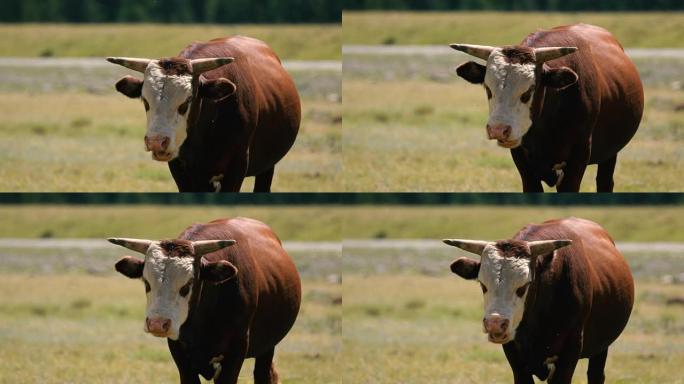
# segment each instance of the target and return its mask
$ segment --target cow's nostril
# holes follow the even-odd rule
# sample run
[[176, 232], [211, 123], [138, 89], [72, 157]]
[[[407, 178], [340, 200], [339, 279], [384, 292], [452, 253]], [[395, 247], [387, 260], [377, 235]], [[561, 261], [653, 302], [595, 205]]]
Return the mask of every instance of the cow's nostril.
[[501, 325], [501, 329], [502, 331], [506, 331], [509, 325], [509, 321], [510, 320], [506, 319], [502, 321]]
[[168, 137], [164, 138], [161, 144], [163, 150], [166, 150], [168, 147], [170, 141]]
[[503, 136], [507, 139], [508, 139], [511, 133], [511, 128], [510, 126], [506, 126], [503, 131]]
[[170, 327], [171, 323], [171, 320], [168, 319], [163, 322], [162, 327], [164, 331], [168, 331]]

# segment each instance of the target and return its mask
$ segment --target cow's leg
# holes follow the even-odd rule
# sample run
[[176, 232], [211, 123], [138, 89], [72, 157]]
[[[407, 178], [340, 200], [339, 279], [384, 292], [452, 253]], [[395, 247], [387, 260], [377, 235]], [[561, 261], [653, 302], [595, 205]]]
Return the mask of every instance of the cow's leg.
[[198, 192], [192, 190], [192, 184], [190, 180], [187, 175], [185, 168], [181, 162], [178, 158], [176, 158], [168, 163], [168, 166], [179, 191], [180, 192]]
[[561, 354], [556, 357], [551, 358], [550, 364], [553, 364], [553, 368], [548, 379], [548, 384], [571, 384], [572, 379], [578, 360], [579, 360], [582, 347], [582, 331], [570, 333], [567, 339], [567, 342]]
[[271, 186], [273, 178], [275, 165], [255, 176], [254, 192], [271, 192]]
[[248, 343], [246, 337], [241, 337], [239, 339], [231, 341], [228, 351], [223, 355], [223, 358], [220, 363], [221, 367], [221, 371], [214, 381], [215, 384], [237, 384], [239, 374], [244, 361], [246, 357]]
[[562, 168], [563, 174], [561, 181], [557, 184], [556, 188], [558, 192], [579, 192], [581, 184], [589, 159], [589, 152], [588, 148], [584, 149], [578, 149], [578, 146], [574, 146], [575, 151], [568, 160], [566, 166]]
[[588, 384], [604, 384], [605, 380], [604, 370], [607, 358], [608, 350], [606, 350], [594, 356], [590, 357], [588, 367], [587, 374], [588, 380]]
[[529, 165], [529, 160], [523, 148], [519, 147], [511, 150], [511, 154], [522, 181], [523, 192], [544, 192], [540, 179]]
[[256, 360], [254, 370], [254, 384], [278, 384], [280, 383], [277, 371], [273, 362], [274, 352], [274, 347], [269, 350], [261, 355], [256, 357]]
[[248, 155], [246, 150], [243, 150], [234, 156], [229, 163], [228, 169], [226, 169], [222, 175], [222, 179], [220, 183], [220, 192], [240, 192], [241, 187], [246, 176], [249, 162]]
[[597, 192], [613, 192], [614, 183], [613, 176], [616, 164], [617, 154], [609, 159], [599, 164], [598, 165], [598, 169], [596, 179]]
[[514, 379], [514, 384], [534, 384], [533, 378], [531, 373], [529, 373], [525, 367], [525, 364], [517, 347], [514, 342], [503, 344], [504, 353], [513, 371]]
[[190, 362], [187, 356], [181, 345], [176, 341], [170, 340], [172, 339], [167, 339], [169, 348], [175, 363], [178, 369], [180, 377], [180, 384], [200, 384], [200, 380], [198, 374], [192, 371]]

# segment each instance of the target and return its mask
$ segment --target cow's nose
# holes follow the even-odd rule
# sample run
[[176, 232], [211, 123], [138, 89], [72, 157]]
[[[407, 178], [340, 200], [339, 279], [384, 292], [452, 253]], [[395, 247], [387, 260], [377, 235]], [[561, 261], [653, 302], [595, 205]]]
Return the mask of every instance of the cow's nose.
[[159, 152], [165, 152], [168, 148], [170, 142], [170, 138], [165, 136], [152, 136], [154, 137], [145, 136], [145, 146], [148, 151]]
[[146, 318], [146, 322], [148, 331], [154, 334], [166, 334], [169, 330], [171, 326], [171, 320], [166, 318]]
[[509, 327], [510, 323], [509, 319], [504, 318], [498, 314], [494, 314], [483, 319], [484, 327], [487, 332], [491, 334], [501, 334], [506, 332]]
[[512, 131], [512, 127], [510, 125], [498, 124], [493, 125], [487, 124], [487, 128], [488, 138], [494, 140], [492, 139], [501, 140], [508, 140], [510, 136]]

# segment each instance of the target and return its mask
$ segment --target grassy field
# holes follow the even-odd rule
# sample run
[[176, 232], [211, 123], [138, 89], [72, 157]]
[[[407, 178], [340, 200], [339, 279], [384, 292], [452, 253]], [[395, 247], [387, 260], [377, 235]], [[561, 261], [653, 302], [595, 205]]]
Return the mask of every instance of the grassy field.
[[655, 241], [684, 242], [684, 208], [680, 206], [592, 207], [511, 206], [382, 206], [378, 207], [358, 206], [345, 209], [342, 213], [343, 239], [364, 239], [368, 238], [385, 239], [434, 239], [438, 242], [444, 238], [468, 238], [490, 240], [509, 238], [525, 225], [529, 223], [540, 223], [546, 220], [573, 216], [592, 220], [602, 225], [617, 242], [651, 242]]
[[619, 242], [646, 242], [657, 241], [684, 242], [684, 207], [678, 206], [555, 207], [551, 206], [348, 206], [274, 206], [270, 207], [248, 206], [179, 206], [133, 205], [108, 206], [0, 205], [0, 226], [4, 238], [89, 238], [100, 239], [114, 235], [132, 237], [155, 238], [167, 238], [175, 236], [193, 222], [204, 222], [219, 218], [242, 216], [255, 218], [268, 223], [283, 240], [314, 241], [338, 241], [342, 239], [386, 238], [395, 239], [440, 239], [447, 237], [494, 239], [508, 238], [527, 223], [539, 223], [547, 219], [574, 216], [597, 221]]
[[[0, 287], [5, 293], [0, 300], [0, 383], [130, 383], [134, 382], [157, 383], [177, 382], [177, 371], [167, 349], [166, 341], [143, 334], [145, 298], [141, 283], [124, 277], [114, 271], [113, 264], [127, 251], [102, 241], [102, 247], [73, 242], [68, 245], [42, 247], [37, 239], [34, 246], [0, 245]], [[120, 206], [114, 207], [2, 206], [0, 210], [2, 237], [100, 237], [115, 235], [152, 238], [172, 238], [192, 222], [239, 215], [257, 218], [269, 222], [283, 241], [339, 241], [340, 228], [332, 207], [218, 207]], [[303, 304], [294, 328], [276, 350], [276, 361], [283, 383], [328, 383], [338, 381], [339, 352], [341, 348], [341, 251], [308, 243], [288, 250], [298, 268], [303, 284]], [[240, 383], [251, 383], [252, 360], [248, 360], [242, 370]]]
[[343, 208], [331, 206], [194, 206], [124, 205], [118, 206], [79, 206], [39, 205], [6, 206], [0, 205], [0, 225], [2, 237], [13, 238], [88, 238], [103, 239], [111, 236], [156, 239], [174, 238], [184, 229], [193, 223], [240, 216], [254, 218], [270, 225], [283, 241], [340, 241], [341, 225], [338, 217]]
[[[447, 246], [436, 249], [382, 249], [346, 245], [344, 251], [343, 263], [344, 287], [343, 365], [345, 382], [384, 383], [443, 383], [510, 382], [512, 376], [501, 347], [488, 342], [481, 332], [482, 294], [477, 284], [460, 279], [449, 272], [448, 265], [456, 257], [469, 254]], [[684, 364], [684, 324], [681, 305], [668, 302], [684, 299], [684, 290], [681, 285], [667, 285], [660, 282], [662, 275], [684, 273], [684, 259], [681, 254], [652, 252], [624, 252], [636, 279], [636, 303], [627, 329], [611, 348], [606, 371], [607, 381], [614, 383], [683, 383], [682, 376], [667, 367]], [[504, 236], [497, 230], [499, 223], [551, 213], [503, 209], [504, 214], [488, 217], [495, 229], [472, 219], [492, 211], [466, 210], [466, 222], [481, 233], [494, 234], [475, 236], [479, 238], [498, 238]], [[369, 216], [383, 217], [390, 225], [410, 222], [420, 228], [423, 222], [413, 223], [417, 217], [367, 210]], [[577, 368], [573, 382], [586, 383], [587, 360], [582, 360]], [[656, 239], [660, 241], [670, 241], [676, 238], [664, 231]], [[611, 232], [618, 241], [634, 240], [634, 236], [623, 238], [618, 230]], [[637, 213], [630, 222], [640, 227], [649, 225], [639, 222]], [[425, 216], [440, 216], [436, 210], [426, 210]], [[628, 209], [612, 218], [617, 221], [622, 214], [636, 213]], [[580, 209], [575, 212], [591, 216], [591, 211]], [[473, 231], [464, 228], [465, 237]], [[355, 226], [362, 226], [362, 219]]]
[[[343, 350], [342, 359], [345, 383], [436, 383], [511, 382], [512, 374], [500, 346], [489, 343], [481, 332], [482, 295], [478, 285], [444, 273], [437, 276], [427, 276], [414, 273], [404, 273], [373, 275], [349, 273], [345, 269], [343, 293], [344, 301]], [[609, 351], [606, 373], [607, 380], [612, 383], [683, 383], [682, 376], [670, 367], [684, 365], [684, 323], [681, 306], [666, 304], [667, 299], [684, 297], [681, 286], [669, 286], [637, 280], [637, 298], [634, 310], [626, 330]], [[586, 383], [587, 360], [581, 360], [575, 372], [573, 383]], [[446, 272], [450, 258], [443, 263]], [[349, 257], [345, 250], [345, 263]]]
[[[112, 66], [111, 68], [65, 69], [6, 68], [0, 76], [0, 112], [5, 117], [0, 125], [0, 191], [71, 191], [102, 192], [106, 191], [173, 192], [177, 189], [166, 164], [152, 160], [150, 154], [144, 151], [143, 140], [146, 125], [144, 110], [139, 102], [128, 99], [114, 91], [113, 84], [128, 71]], [[273, 191], [339, 191], [341, 163], [339, 158], [341, 135], [340, 73], [325, 71], [294, 71], [293, 75], [302, 96], [303, 120], [295, 146], [277, 166], [273, 186]], [[243, 186], [243, 190], [250, 190], [254, 178], [248, 178]]]
[[[489, 239], [509, 238], [526, 223], [571, 215], [592, 219], [603, 225], [617, 242], [681, 242], [681, 207], [489, 207], [483, 206], [461, 207], [436, 206], [432, 207], [356, 207], [344, 212], [344, 239], [386, 238], [386, 243], [345, 243], [343, 252], [344, 300], [342, 362], [345, 382], [354, 383], [498, 383], [511, 382], [512, 374], [501, 347], [488, 342], [481, 331], [482, 295], [476, 283], [465, 281], [450, 273], [449, 265], [456, 257], [472, 255], [440, 243], [439, 239], [446, 237]], [[684, 273], [684, 257], [675, 251], [643, 250], [623, 250], [636, 280], [636, 303], [627, 329], [610, 350], [606, 372], [607, 382], [644, 384], [657, 383], [684, 383], [681, 374], [668, 368], [684, 364], [684, 321], [681, 305], [673, 302], [684, 299], [684, 286], [661, 283], [664, 276]], [[424, 243], [391, 247], [391, 239], [434, 239], [435, 245]], [[587, 360], [581, 360], [575, 373], [574, 383], [586, 383]]]
[[444, 45], [457, 42], [464, 43], [494, 45], [505, 45], [518, 43], [528, 34], [538, 29], [581, 22], [602, 26], [614, 33], [625, 47], [646, 47], [650, 48], [671, 47], [684, 47], [684, 30], [680, 27], [684, 21], [684, 12], [624, 13], [569, 13], [508, 12], [343, 12], [343, 44], [431, 44]]
[[[24, 258], [37, 267], [37, 271], [7, 270], [8, 255], [15, 255], [22, 251], [2, 249], [0, 253], [3, 264], [0, 281], [0, 289], [13, 293], [0, 297], [0, 358], [3, 362], [0, 372], [0, 383], [40, 382], [47, 383], [128, 383], [135, 382], [158, 383], [176, 382], [179, 377], [164, 340], [155, 338], [143, 333], [145, 298], [140, 282], [127, 279], [113, 272], [112, 266], [122, 251], [90, 252], [89, 258], [106, 267], [106, 272], [54, 271], [40, 254], [23, 254]], [[294, 328], [276, 350], [276, 361], [283, 383], [316, 383], [337, 381], [339, 360], [341, 315], [340, 297], [341, 286], [326, 279], [327, 274], [340, 272], [324, 267], [314, 269], [303, 276], [303, 304]], [[247, 360], [240, 375], [240, 383], [252, 383], [253, 360]], [[314, 256], [293, 254], [296, 263], [318, 259]]]
[[[343, 148], [345, 191], [411, 191], [415, 192], [484, 191], [517, 192], [521, 190], [521, 182], [509, 152], [486, 139], [485, 128], [488, 112], [485, 94], [481, 87], [472, 85], [457, 77], [453, 70], [457, 64], [467, 60], [463, 55], [429, 57], [418, 55], [414, 56], [345, 55], [343, 98], [345, 102], [343, 108], [344, 125]], [[636, 60], [645, 86], [646, 107], [639, 131], [626, 148], [619, 153], [615, 177], [615, 191], [682, 191], [683, 184], [677, 176], [677, 170], [684, 166], [684, 114], [676, 108], [684, 102], [680, 79], [684, 76], [684, 60], [655, 58]], [[589, 166], [582, 184], [582, 191], [595, 191], [596, 166]]]
[[0, 34], [5, 37], [0, 43], [0, 56], [27, 57], [53, 56], [58, 57], [91, 57], [120, 56], [157, 58], [176, 55], [183, 48], [193, 41], [202, 41], [239, 34], [258, 38], [268, 43], [281, 58], [288, 60], [335, 60], [340, 58], [341, 34], [341, 27], [335, 24], [313, 25], [236, 25], [232, 26], [214, 25], [133, 24], [0, 24]]

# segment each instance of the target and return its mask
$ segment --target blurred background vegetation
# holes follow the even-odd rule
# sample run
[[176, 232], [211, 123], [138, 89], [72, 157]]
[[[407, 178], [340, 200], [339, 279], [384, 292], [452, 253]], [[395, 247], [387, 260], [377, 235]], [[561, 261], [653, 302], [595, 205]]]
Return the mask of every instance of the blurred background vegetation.
[[684, 3], [680, 0], [603, 0], [599, 1], [591, 0], [345, 0], [344, 8], [354, 10], [370, 9], [379, 10], [527, 10], [560, 11], [592, 10], [596, 11], [635, 10], [663, 10], [684, 9]]
[[339, 22], [341, 17], [341, 0], [291, 0], [285, 1], [271, 0], [100, 0], [4, 0], [0, 12], [0, 21], [9, 22], [71, 22], [75, 23], [96, 22], [151, 22], [174, 23], [283, 23]]

